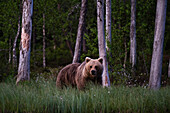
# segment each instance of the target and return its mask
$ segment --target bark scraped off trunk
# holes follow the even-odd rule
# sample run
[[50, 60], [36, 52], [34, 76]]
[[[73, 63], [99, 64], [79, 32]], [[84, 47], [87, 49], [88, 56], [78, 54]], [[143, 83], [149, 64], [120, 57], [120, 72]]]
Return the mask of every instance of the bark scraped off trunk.
[[20, 50], [20, 55], [19, 62], [18, 73], [16, 83], [17, 85], [19, 81], [24, 80], [29, 80], [30, 78], [30, 58], [31, 42], [32, 26], [32, 22], [33, 6], [33, 0], [23, 0], [23, 6], [22, 23], [22, 31], [21, 35]]
[[73, 62], [71, 63], [74, 63], [79, 62], [81, 50], [81, 48], [83, 36], [85, 24], [85, 19], [87, 7], [87, 0], [82, 0], [81, 7], [80, 15], [78, 28], [77, 35], [76, 44], [74, 53]]
[[110, 86], [110, 82], [109, 78], [108, 69], [107, 57], [106, 50], [105, 38], [104, 27], [104, 0], [97, 0], [97, 22], [98, 36], [98, 40], [99, 52], [99, 56], [103, 58], [103, 67], [102, 82], [104, 87], [106, 87]]
[[149, 85], [150, 89], [152, 89], [156, 90], [160, 88], [161, 84], [162, 65], [163, 48], [164, 36], [165, 28], [166, 14], [167, 0], [157, 0], [156, 16], [155, 23], [155, 27], [154, 40], [153, 49], [151, 65], [150, 74]]

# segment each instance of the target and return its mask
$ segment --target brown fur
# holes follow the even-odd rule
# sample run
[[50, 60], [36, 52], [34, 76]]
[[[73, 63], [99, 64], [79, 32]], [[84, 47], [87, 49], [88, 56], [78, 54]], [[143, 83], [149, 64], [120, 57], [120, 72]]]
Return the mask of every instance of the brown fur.
[[83, 89], [88, 81], [96, 82], [102, 84], [102, 78], [103, 66], [102, 64], [103, 60], [102, 58], [96, 59], [92, 59], [88, 57], [87, 56], [85, 60], [81, 65], [80, 63], [76, 63], [70, 64], [64, 67], [59, 73], [57, 77], [56, 86], [62, 88], [64, 86], [71, 85], [74, 86], [72, 87], [77, 86], [78, 89]]

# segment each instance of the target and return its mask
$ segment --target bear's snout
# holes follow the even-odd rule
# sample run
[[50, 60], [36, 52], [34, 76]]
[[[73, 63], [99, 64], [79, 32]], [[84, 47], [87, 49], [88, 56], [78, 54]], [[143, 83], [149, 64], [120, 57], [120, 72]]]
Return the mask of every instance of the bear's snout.
[[91, 73], [92, 75], [96, 75], [96, 71], [94, 70], [92, 70]]

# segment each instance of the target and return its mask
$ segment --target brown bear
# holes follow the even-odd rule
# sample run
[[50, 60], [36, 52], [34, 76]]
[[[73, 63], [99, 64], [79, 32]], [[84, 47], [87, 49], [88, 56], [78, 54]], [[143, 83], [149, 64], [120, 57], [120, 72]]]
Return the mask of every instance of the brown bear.
[[84, 62], [82, 64], [78, 63], [76, 63], [70, 64], [64, 67], [59, 73], [57, 77], [56, 83], [57, 87], [62, 88], [64, 87], [62, 86], [66, 86], [70, 85], [74, 87], [77, 86], [78, 89], [84, 89], [85, 86], [88, 81], [96, 82], [100, 84], [102, 84], [102, 80], [103, 66], [103, 59], [101, 58], [96, 59], [92, 59], [88, 57], [86, 57]]

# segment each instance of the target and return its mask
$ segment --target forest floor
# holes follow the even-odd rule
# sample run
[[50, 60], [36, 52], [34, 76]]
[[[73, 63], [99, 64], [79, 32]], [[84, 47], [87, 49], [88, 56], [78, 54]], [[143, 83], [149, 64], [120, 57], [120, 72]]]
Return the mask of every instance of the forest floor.
[[65, 113], [80, 113], [78, 112], [87, 113], [102, 113], [125, 112], [129, 113], [136, 112], [155, 113], [166, 113], [170, 112], [170, 86], [162, 87], [160, 90], [154, 91], [147, 88], [139, 87], [130, 87], [119, 85], [115, 86], [113, 85], [108, 88], [103, 88], [100, 86], [98, 86], [90, 83], [84, 91], [80, 91], [75, 88], [68, 87], [63, 89], [57, 89], [54, 80], [46, 79], [40, 76], [40, 78], [33, 80], [22, 82], [18, 85], [16, 85], [14, 79], [9, 79], [0, 83], [0, 113], [5, 112], [36, 112], [34, 113], [43, 112], [50, 113], [54, 112]]

